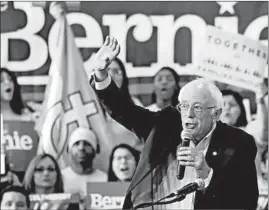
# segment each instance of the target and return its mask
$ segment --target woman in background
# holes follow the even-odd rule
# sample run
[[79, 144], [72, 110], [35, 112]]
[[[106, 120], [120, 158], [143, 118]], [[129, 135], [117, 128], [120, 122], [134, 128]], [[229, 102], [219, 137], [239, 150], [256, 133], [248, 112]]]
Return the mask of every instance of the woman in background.
[[221, 116], [221, 121], [228, 124], [229, 125], [241, 128], [241, 129], [245, 129], [248, 123], [247, 121], [246, 112], [243, 102], [243, 97], [238, 93], [232, 90], [224, 90], [220, 92], [222, 92], [224, 103], [223, 112]]
[[108, 71], [111, 76], [113, 80], [116, 84], [123, 92], [123, 93], [137, 105], [139, 106], [143, 106], [143, 105], [138, 98], [134, 97], [131, 97], [131, 96], [129, 92], [129, 81], [127, 76], [125, 67], [121, 60], [118, 58], [116, 58], [116, 59], [112, 61], [110, 65], [108, 67]]
[[169, 67], [163, 67], [158, 71], [154, 77], [154, 91], [152, 95], [152, 102], [154, 103], [146, 107], [148, 109], [151, 111], [158, 111], [170, 105], [175, 106], [178, 104], [178, 97], [180, 89], [179, 84], [179, 77], [175, 70]]
[[3, 114], [3, 118], [4, 120], [25, 121], [35, 121], [39, 115], [34, 108], [35, 107], [30, 107], [31, 103], [26, 105], [23, 101], [22, 99], [21, 92], [21, 88], [17, 81], [17, 79], [14, 73], [5, 68], [1, 68], [0, 72], [1, 76], [1, 113]]
[[18, 120], [29, 121], [32, 119], [31, 116], [30, 111], [25, 105], [22, 100], [21, 93], [21, 88], [17, 81], [16, 77], [14, 73], [5, 68], [1, 68], [0, 75], [1, 73], [1, 111], [3, 115], [4, 120]]
[[223, 112], [221, 116], [221, 121], [228, 124], [228, 125], [237, 127], [243, 129], [254, 137], [258, 147], [260, 146], [262, 147], [267, 144], [268, 134], [268, 113], [266, 105], [264, 99], [264, 97], [267, 91], [264, 84], [260, 86], [260, 89], [256, 92], [256, 96], [257, 110], [256, 119], [252, 121], [248, 122], [247, 121], [245, 108], [243, 104], [243, 100], [242, 96], [238, 93], [232, 90], [224, 90], [222, 91], [224, 103]]
[[43, 155], [38, 155], [32, 159], [27, 169], [24, 177], [23, 184], [26, 190], [27, 190], [32, 194], [43, 194], [58, 193], [62, 193], [64, 192], [63, 187], [63, 182], [61, 173], [58, 164], [54, 158], [51, 155], [47, 154], [41, 154]]
[[108, 177], [108, 181], [130, 181], [132, 178], [134, 174], [136, 168], [139, 161], [140, 156], [140, 152], [136, 150], [132, 147], [126, 144], [121, 144], [117, 146], [112, 150], [109, 162]]

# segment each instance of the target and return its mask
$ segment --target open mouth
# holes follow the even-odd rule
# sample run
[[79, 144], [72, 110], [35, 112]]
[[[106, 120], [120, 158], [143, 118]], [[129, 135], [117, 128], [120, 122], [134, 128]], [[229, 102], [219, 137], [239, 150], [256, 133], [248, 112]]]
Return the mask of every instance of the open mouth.
[[193, 123], [185, 123], [185, 127], [188, 129], [194, 129], [195, 128], [195, 124]]
[[120, 171], [122, 172], [126, 172], [130, 169], [127, 167], [123, 167], [119, 169], [121, 170]]
[[7, 93], [11, 93], [11, 88], [8, 88], [4, 91]]

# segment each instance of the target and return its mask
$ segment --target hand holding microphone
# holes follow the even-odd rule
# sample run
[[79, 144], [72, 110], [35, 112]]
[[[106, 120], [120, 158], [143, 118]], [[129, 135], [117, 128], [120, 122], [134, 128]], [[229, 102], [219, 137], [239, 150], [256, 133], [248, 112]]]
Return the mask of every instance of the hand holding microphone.
[[184, 145], [184, 141], [188, 141], [189, 142], [192, 138], [191, 134], [183, 130], [181, 135], [182, 141], [182, 145], [177, 153], [178, 166], [177, 177], [179, 179], [183, 179], [185, 171], [185, 167], [187, 166], [194, 167], [199, 178], [200, 178], [204, 179], [208, 177], [210, 170], [209, 166], [207, 165], [203, 151], [201, 151], [194, 147], [189, 147], [189, 143], [187, 144], [186, 142]]
[[[187, 147], [185, 148], [189, 147], [191, 139], [192, 139], [192, 135], [190, 133], [186, 132], [183, 130], [181, 134], [182, 143], [181, 147]], [[182, 180], [184, 176], [185, 170], [185, 165], [180, 164], [180, 162], [178, 158], [177, 173], [177, 178], [178, 180]]]

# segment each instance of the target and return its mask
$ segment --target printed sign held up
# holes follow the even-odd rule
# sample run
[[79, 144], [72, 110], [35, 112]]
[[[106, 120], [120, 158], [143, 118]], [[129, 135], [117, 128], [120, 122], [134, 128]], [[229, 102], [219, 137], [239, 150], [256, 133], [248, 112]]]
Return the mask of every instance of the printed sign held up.
[[30, 195], [31, 207], [30, 209], [35, 210], [63, 210], [78, 209], [79, 207], [79, 202], [80, 198], [78, 194], [60, 193], [53, 193], [51, 194], [32, 194]]
[[229, 84], [255, 91], [257, 87], [263, 80], [268, 57], [268, 48], [258, 41], [250, 39], [242, 35], [225, 32], [212, 26], [207, 26], [207, 33], [203, 43], [201, 44], [201, 48], [197, 65], [197, 73], [198, 75]]
[[121, 183], [119, 182], [109, 182], [107, 183], [87, 183], [87, 194], [86, 203], [87, 209], [96, 209], [94, 210], [101, 209], [121, 209], [123, 205], [126, 192], [130, 183], [128, 182]]
[[4, 121], [3, 126], [4, 126], [3, 131], [3, 139], [1, 143], [5, 145], [6, 153], [7, 157], [10, 168], [14, 171], [25, 171], [29, 163], [36, 154], [38, 142], [38, 135], [34, 129], [34, 122], [30, 122], [10, 121]]

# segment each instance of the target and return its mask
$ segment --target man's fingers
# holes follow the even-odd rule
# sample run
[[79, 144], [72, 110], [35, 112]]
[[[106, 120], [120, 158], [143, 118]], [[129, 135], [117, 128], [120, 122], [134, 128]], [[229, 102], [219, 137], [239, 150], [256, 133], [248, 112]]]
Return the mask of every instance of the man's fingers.
[[183, 156], [186, 155], [184, 156], [190, 155], [193, 153], [189, 150], [185, 150], [187, 151], [180, 151], [176, 154], [179, 156]]
[[191, 156], [179, 156], [178, 155], [177, 160], [182, 161], [190, 161], [190, 162], [194, 161], [194, 158]]
[[181, 164], [179, 165], [188, 166], [194, 167], [195, 165], [195, 163], [194, 162], [190, 162], [186, 161], [188, 162], [180, 161], [179, 163]]
[[113, 51], [115, 47], [115, 42], [116, 40], [113, 36], [112, 38], [111, 45], [110, 46]]
[[114, 38], [112, 37], [110, 37], [109, 43], [108, 47], [111, 48], [112, 48], [114, 42]]
[[113, 52], [115, 50], [118, 44], [117, 38], [116, 40], [114, 37], [114, 40], [112, 48]]
[[105, 41], [103, 45], [106, 46], [108, 46], [109, 42], [109, 36], [106, 36], [106, 37]]
[[117, 43], [115, 51], [116, 55], [117, 56], [120, 52], [120, 45], [118, 44]]
[[179, 150], [182, 151], [189, 151], [193, 149], [189, 147], [188, 147], [180, 147]]

